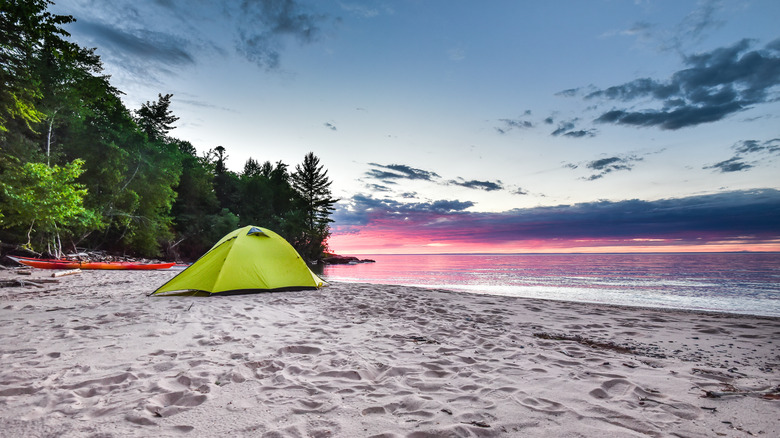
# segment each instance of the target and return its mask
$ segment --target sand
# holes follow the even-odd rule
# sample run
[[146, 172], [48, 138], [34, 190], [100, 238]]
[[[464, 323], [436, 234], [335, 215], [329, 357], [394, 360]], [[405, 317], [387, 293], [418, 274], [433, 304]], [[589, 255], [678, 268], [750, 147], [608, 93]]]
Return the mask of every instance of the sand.
[[[220, 297], [146, 297], [176, 272], [87, 271], [44, 285], [0, 288], [0, 435], [10, 437], [242, 436], [265, 437], [650, 437], [780, 436], [780, 318], [669, 311], [492, 296], [395, 286], [337, 283], [318, 291], [283, 292]], [[30, 279], [8, 270], [0, 272], [1, 279]], [[50, 278], [51, 271], [37, 270], [32, 278]]]

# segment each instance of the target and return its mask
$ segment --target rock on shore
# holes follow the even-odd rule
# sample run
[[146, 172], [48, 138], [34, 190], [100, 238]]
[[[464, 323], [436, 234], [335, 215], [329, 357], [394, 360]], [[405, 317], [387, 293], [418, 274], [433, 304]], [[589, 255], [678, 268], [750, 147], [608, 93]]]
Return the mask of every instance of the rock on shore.
[[369, 259], [360, 259], [356, 257], [350, 256], [343, 256], [334, 254], [324, 258], [322, 260], [324, 264], [347, 264], [370, 263], [375, 263], [375, 260]]

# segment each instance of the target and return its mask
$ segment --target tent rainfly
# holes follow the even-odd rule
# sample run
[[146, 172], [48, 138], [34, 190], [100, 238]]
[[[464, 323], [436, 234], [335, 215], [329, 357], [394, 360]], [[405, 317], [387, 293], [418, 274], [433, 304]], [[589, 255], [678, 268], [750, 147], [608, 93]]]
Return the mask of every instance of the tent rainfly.
[[178, 295], [186, 291], [205, 292], [211, 294], [232, 294], [281, 290], [312, 289], [320, 288], [326, 283], [311, 271], [305, 262], [292, 246], [282, 237], [270, 230], [254, 226], [246, 226], [229, 233], [217, 242], [211, 249], [195, 262], [149, 295]]

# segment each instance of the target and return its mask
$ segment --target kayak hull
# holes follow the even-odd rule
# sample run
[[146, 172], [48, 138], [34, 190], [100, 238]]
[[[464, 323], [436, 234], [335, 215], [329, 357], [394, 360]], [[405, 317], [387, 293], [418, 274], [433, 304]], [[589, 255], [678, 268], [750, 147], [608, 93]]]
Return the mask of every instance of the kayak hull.
[[168, 269], [176, 263], [145, 263], [123, 262], [88, 262], [65, 260], [41, 259], [13, 256], [7, 256], [11, 259], [23, 265], [44, 269], [65, 269], [120, 270], [147, 270]]

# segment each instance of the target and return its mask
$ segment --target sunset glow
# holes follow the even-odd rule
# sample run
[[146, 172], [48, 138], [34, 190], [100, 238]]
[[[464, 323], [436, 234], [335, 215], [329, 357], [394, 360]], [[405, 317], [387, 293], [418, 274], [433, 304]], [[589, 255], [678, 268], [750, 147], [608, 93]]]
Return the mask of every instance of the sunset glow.
[[373, 234], [369, 231], [354, 235], [335, 235], [329, 241], [329, 247], [338, 249], [340, 253], [357, 255], [372, 254], [444, 254], [457, 253], [461, 254], [478, 253], [512, 254], [519, 253], [645, 253], [668, 252], [738, 252], [742, 251], [765, 252], [780, 252], [780, 240], [757, 243], [746, 241], [714, 241], [698, 244], [686, 243], [672, 240], [655, 242], [651, 245], [630, 239], [622, 241], [610, 240], [593, 240], [589, 241], [577, 240], [562, 240], [507, 242], [490, 245], [468, 241], [453, 241], [449, 243], [430, 243], [423, 237], [416, 239], [410, 236], [389, 236], [383, 233]]
[[780, 191], [766, 190], [759, 193], [734, 193], [644, 202], [637, 201], [588, 203], [553, 207], [532, 208], [500, 213], [484, 213], [425, 210], [398, 214], [392, 209], [375, 204], [369, 209], [355, 210], [347, 217], [356, 224], [351, 226], [335, 225], [328, 245], [338, 252], [356, 254], [502, 253], [710, 252], [759, 251], [780, 251], [780, 237], [777, 232], [778, 214], [774, 206], [780, 203]]

